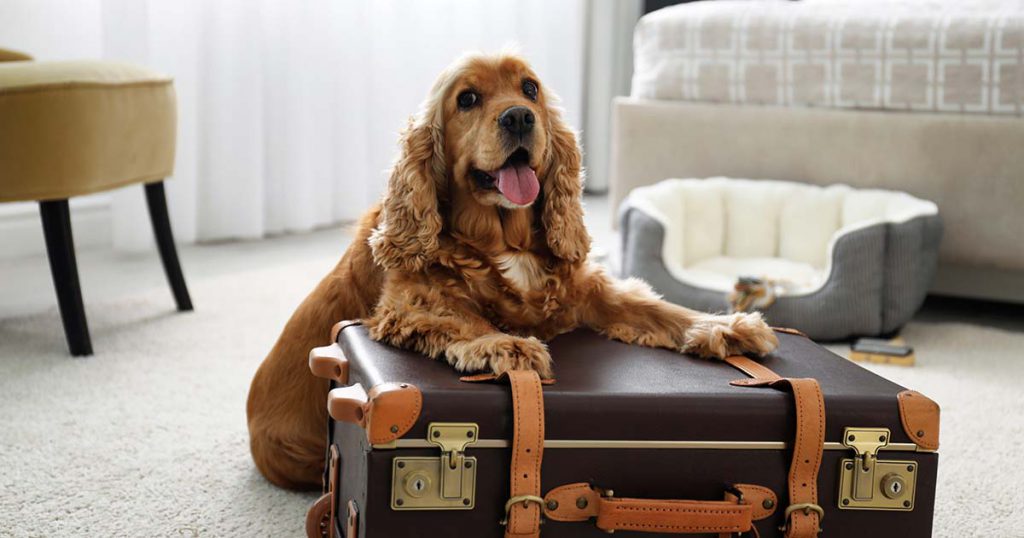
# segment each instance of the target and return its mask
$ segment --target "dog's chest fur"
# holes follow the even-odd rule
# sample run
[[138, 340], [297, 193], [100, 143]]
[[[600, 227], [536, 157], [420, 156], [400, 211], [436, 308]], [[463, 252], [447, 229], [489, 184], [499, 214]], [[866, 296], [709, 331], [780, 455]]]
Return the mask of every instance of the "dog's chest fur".
[[545, 274], [544, 268], [536, 256], [528, 252], [508, 252], [498, 256], [493, 260], [501, 275], [507, 280], [520, 292], [527, 292], [538, 290], [542, 287]]
[[565, 288], [557, 283], [562, 281], [561, 275], [553, 273], [545, 262], [545, 258], [534, 253], [521, 251], [504, 253], [491, 258], [491, 268], [503, 283], [491, 292], [482, 294], [478, 299], [492, 322], [503, 330], [514, 334], [534, 336], [546, 340], [566, 330]]
[[460, 274], [467, 298], [476, 303], [478, 310], [497, 327], [516, 334], [531, 335], [546, 339], [564, 331], [566, 310], [565, 306], [574, 302], [564, 295], [571, 289], [563, 284], [568, 276], [566, 267], [555, 262], [539, 229], [534, 226], [535, 216], [529, 209], [516, 211], [480, 212], [463, 211], [454, 217], [451, 256], [445, 256], [443, 263]]

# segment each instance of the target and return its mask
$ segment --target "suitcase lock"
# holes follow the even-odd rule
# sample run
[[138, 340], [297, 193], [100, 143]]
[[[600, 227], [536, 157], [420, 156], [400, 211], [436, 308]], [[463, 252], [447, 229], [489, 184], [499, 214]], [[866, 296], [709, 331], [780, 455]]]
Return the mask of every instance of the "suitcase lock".
[[465, 449], [478, 441], [478, 425], [473, 423], [432, 423], [428, 426], [427, 441], [441, 449], [440, 457], [395, 457], [393, 461], [391, 508], [396, 511], [413, 510], [469, 510], [475, 507], [476, 458], [465, 455]]
[[881, 449], [888, 446], [891, 433], [888, 428], [845, 428], [844, 433], [843, 444], [854, 451], [855, 455], [854, 459], [841, 459], [840, 467], [839, 509], [846, 509], [913, 511], [917, 464], [913, 461], [902, 461], [880, 460], [877, 455]]

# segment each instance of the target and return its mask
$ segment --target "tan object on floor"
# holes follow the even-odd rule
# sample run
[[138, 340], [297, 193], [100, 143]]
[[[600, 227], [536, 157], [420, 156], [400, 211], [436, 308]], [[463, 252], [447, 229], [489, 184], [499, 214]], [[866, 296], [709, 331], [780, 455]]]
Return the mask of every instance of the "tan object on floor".
[[[881, 353], [872, 353], [854, 350], [851, 348], [849, 359], [856, 362], [864, 362], [880, 364], [889, 364], [901, 366], [913, 366], [916, 361], [915, 354], [912, 347], [909, 354], [905, 355], [900, 355]], [[889, 344], [899, 346], [907, 346], [902, 337], [897, 337], [888, 341]]]

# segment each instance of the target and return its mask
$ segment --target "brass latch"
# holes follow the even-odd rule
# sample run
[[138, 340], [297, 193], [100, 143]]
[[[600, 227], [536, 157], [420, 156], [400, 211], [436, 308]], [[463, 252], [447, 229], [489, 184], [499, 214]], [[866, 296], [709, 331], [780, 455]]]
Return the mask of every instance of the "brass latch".
[[428, 441], [440, 447], [441, 451], [441, 478], [440, 483], [441, 497], [447, 499], [463, 499], [462, 479], [465, 468], [465, 451], [466, 447], [476, 442], [478, 433], [478, 425], [469, 423], [431, 423], [428, 428]]
[[853, 449], [856, 455], [854, 459], [855, 467], [855, 476], [853, 484], [852, 496], [853, 500], [870, 500], [873, 495], [873, 486], [878, 452], [880, 448], [888, 445], [890, 431], [885, 428], [845, 428], [843, 441], [844, 445]]
[[880, 460], [878, 454], [881, 449], [888, 446], [891, 434], [888, 428], [845, 428], [844, 433], [843, 444], [854, 451], [854, 458], [841, 460], [840, 477], [839, 508], [844, 509], [900, 510], [908, 511], [913, 509], [917, 463], [912, 461], [896, 461]]
[[432, 423], [428, 426], [427, 441], [440, 448], [440, 457], [420, 457], [394, 458], [391, 504], [393, 510], [470, 510], [475, 506], [476, 458], [465, 455], [466, 448], [477, 442], [479, 431], [477, 424], [469, 423]]

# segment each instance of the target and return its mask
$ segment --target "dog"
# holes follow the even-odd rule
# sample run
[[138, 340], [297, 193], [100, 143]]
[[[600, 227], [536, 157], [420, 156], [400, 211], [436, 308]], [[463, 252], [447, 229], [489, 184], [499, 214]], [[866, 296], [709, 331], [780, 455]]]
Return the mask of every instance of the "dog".
[[564, 123], [554, 95], [521, 57], [509, 54], [473, 55], [461, 58], [440, 75], [421, 109], [400, 136], [400, 154], [392, 168], [384, 201], [361, 218], [353, 242], [337, 265], [300, 305], [253, 379], [247, 406], [252, 456], [260, 472], [273, 483], [290, 489], [320, 488], [324, 460], [327, 383], [312, 376], [305, 363], [309, 349], [327, 342], [331, 324], [344, 319], [362, 319], [373, 339], [447, 361], [457, 370], [467, 372], [533, 369], [545, 378], [553, 376], [552, 360], [543, 341], [583, 326], [625, 343], [670, 349], [710, 358], [748, 353], [762, 355], [777, 347], [776, 336], [758, 314], [710, 315], [665, 302], [642, 280], [613, 278], [601, 266], [587, 261], [591, 241], [583, 223], [581, 153], [574, 134]]

